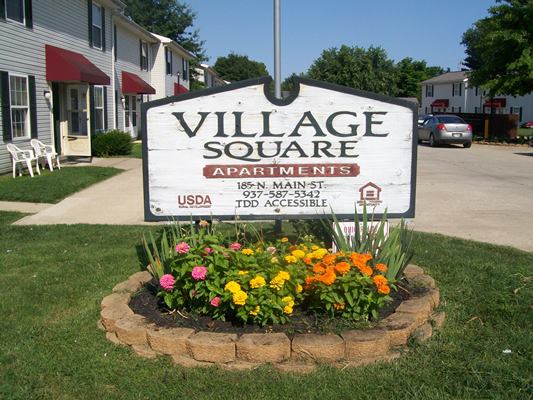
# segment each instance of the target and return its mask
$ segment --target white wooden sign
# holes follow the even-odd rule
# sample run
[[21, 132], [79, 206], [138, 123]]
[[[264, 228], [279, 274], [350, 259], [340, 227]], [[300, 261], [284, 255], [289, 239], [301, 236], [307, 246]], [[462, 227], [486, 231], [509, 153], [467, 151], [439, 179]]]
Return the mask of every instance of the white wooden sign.
[[334, 213], [340, 218], [352, 218], [356, 206], [361, 213], [364, 204], [379, 217], [386, 209], [390, 217], [414, 217], [416, 162], [416, 106], [410, 102], [301, 78], [295, 82], [295, 91], [285, 100], [274, 99], [266, 89], [271, 78], [260, 78], [221, 87], [194, 92], [143, 104], [142, 113], [144, 173], [145, 220], [156, 220], [202, 218], [283, 219], [314, 218]]

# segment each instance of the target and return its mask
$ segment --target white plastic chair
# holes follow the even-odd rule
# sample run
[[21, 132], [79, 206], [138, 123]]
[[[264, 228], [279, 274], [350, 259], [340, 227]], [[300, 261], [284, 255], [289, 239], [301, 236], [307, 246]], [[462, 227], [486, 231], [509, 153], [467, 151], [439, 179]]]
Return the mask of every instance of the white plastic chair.
[[[12, 159], [13, 177], [15, 179], [15, 173], [17, 164], [25, 163], [32, 178], [34, 176], [31, 162], [35, 160], [36, 168], [38, 174], [40, 175], [40, 171], [37, 158], [34, 154], [32, 150], [22, 150], [13, 144], [8, 142], [7, 149], [11, 155]], [[19, 176], [23, 175], [22, 174], [22, 169], [19, 164]]]
[[[59, 170], [61, 169], [60, 166], [58, 155], [55, 150], [53, 146], [49, 145], [46, 145], [40, 141], [36, 139], [31, 139], [30, 143], [34, 150], [35, 156], [36, 154], [37, 159], [42, 159], [47, 161], [50, 171], [53, 171], [53, 161], [55, 158], [56, 165]], [[44, 163], [43, 166], [44, 169]]]

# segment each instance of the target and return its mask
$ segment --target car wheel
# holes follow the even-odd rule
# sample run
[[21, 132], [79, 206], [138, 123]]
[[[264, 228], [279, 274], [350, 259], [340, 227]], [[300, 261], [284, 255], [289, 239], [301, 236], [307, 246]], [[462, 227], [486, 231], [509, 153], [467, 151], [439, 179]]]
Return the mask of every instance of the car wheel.
[[429, 141], [429, 145], [432, 147], [436, 147], [437, 143], [436, 142], [433, 134], [430, 134]]
[[463, 146], [465, 148], [470, 148], [472, 144], [471, 142], [467, 142], [469, 143], [464, 143]]

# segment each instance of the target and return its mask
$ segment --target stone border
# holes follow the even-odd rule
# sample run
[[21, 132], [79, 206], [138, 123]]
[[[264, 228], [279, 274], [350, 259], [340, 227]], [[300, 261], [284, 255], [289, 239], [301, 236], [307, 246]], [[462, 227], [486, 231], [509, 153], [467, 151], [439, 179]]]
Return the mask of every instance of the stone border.
[[148, 271], [138, 272], [113, 288], [113, 293], [105, 297], [101, 303], [100, 324], [109, 340], [116, 344], [129, 346], [141, 357], [154, 358], [158, 355], [170, 355], [175, 363], [185, 367], [202, 367], [215, 365], [232, 370], [250, 370], [268, 362], [280, 371], [303, 373], [312, 371], [319, 362], [342, 367], [358, 366], [380, 361], [389, 361], [398, 357], [410, 338], [422, 342], [431, 337], [433, 330], [441, 327], [445, 318], [444, 312], [432, 312], [440, 303], [440, 293], [433, 278], [425, 274], [422, 268], [409, 264], [405, 269], [404, 276], [411, 284], [429, 289], [420, 296], [414, 296], [400, 304], [394, 312], [371, 329], [345, 331], [340, 334], [295, 334], [292, 340], [283, 333], [267, 333], [237, 334], [196, 331], [189, 328], [167, 328], [159, 327], [133, 312], [128, 305], [133, 294], [153, 278]]

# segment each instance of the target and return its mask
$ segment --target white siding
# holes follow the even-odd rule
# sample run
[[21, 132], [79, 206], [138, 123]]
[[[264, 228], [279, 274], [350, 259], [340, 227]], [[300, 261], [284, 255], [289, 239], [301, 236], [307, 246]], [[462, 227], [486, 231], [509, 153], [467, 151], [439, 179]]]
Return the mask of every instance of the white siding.
[[[52, 122], [51, 105], [42, 95], [45, 90], [52, 91], [46, 80], [45, 43], [82, 54], [111, 78], [112, 73], [111, 60], [111, 41], [112, 37], [111, 26], [111, 10], [105, 9], [105, 25], [106, 51], [90, 48], [88, 38], [88, 6], [86, 0], [33, 0], [33, 28], [29, 29], [22, 25], [14, 22], [0, 20], [0, 70], [35, 76], [36, 84], [37, 122], [39, 139], [48, 144], [53, 143], [51, 126]], [[11, 161], [4, 144], [0, 148], [0, 172], [5, 172], [11, 169]], [[108, 113], [108, 126], [112, 126], [112, 91], [109, 86], [107, 90]], [[16, 144], [23, 148], [30, 148], [29, 139]]]
[[156, 89], [156, 94], [151, 98], [157, 99], [166, 97], [165, 90], [166, 71], [165, 60], [165, 52], [163, 44], [159, 43], [151, 46], [151, 63], [152, 67], [151, 76], [151, 82], [152, 86]]

